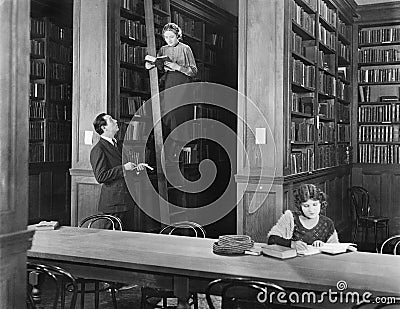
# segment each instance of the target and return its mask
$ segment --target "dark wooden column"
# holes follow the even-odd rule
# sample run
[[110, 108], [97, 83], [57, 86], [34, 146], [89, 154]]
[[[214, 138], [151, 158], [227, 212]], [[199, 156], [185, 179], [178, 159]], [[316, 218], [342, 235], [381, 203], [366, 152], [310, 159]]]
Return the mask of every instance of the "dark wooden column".
[[29, 40], [30, 6], [30, 0], [15, 1], [11, 0], [0, 1], [0, 22], [2, 30], [0, 36], [0, 91], [1, 95], [0, 108], [1, 121], [0, 138], [0, 249], [0, 308], [25, 308], [26, 272], [26, 251], [30, 248], [32, 233], [26, 230], [28, 209], [28, 107], [29, 85], [29, 60], [30, 44]]

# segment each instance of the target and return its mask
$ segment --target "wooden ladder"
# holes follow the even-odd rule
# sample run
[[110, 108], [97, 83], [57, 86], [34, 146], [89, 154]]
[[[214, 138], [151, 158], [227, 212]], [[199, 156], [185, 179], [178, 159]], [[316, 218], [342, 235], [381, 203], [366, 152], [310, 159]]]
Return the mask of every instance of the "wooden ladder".
[[[165, 162], [165, 156], [163, 151], [162, 153], [163, 141], [163, 136], [161, 120], [160, 98], [159, 94], [158, 75], [157, 69], [149, 69], [150, 81], [150, 87], [152, 102], [152, 115], [154, 132], [155, 150], [157, 173], [158, 190], [160, 214], [160, 218], [162, 223], [167, 225], [170, 224], [170, 218], [168, 198], [168, 192], [167, 181], [162, 166], [162, 162]], [[148, 54], [152, 55], [156, 55], [156, 46], [154, 26], [153, 4], [153, 0], [144, 0], [145, 18]], [[169, 13], [169, 0], [167, 7]], [[168, 21], [170, 21], [170, 16]]]

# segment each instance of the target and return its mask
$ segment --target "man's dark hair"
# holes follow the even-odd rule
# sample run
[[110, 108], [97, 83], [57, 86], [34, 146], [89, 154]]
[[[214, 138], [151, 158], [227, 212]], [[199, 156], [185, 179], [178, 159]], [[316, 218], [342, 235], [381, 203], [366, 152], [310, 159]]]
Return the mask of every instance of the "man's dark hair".
[[93, 126], [95, 131], [100, 135], [102, 135], [104, 132], [102, 128], [102, 126], [104, 126], [108, 124], [104, 118], [105, 115], [107, 115], [106, 113], [102, 113], [98, 115], [97, 115], [94, 121], [93, 122]]

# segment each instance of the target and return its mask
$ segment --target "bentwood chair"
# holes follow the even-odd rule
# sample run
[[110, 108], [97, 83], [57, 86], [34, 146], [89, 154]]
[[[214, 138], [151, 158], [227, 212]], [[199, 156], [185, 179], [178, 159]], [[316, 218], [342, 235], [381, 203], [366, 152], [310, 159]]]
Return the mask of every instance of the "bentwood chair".
[[[222, 309], [250, 309], [281, 308], [292, 307], [288, 299], [288, 293], [285, 289], [274, 283], [251, 280], [240, 278], [236, 278], [234, 279], [218, 279], [209, 283], [206, 290], [206, 297], [207, 303], [210, 309], [214, 309], [218, 307]], [[278, 299], [279, 292], [281, 296]], [[217, 303], [221, 303], [220, 304], [216, 306]]]
[[[80, 285], [78, 292], [81, 295], [80, 300], [80, 308], [83, 309], [85, 302], [85, 294], [94, 293], [95, 297], [95, 308], [98, 309], [99, 305], [100, 292], [110, 290], [114, 309], [117, 309], [118, 307], [116, 298], [117, 284], [108, 282], [105, 283], [94, 279], [78, 278], [77, 281]], [[81, 220], [78, 226], [82, 228], [104, 228], [104, 226], [109, 226], [111, 230], [117, 230], [122, 231], [123, 229], [121, 220], [117, 217], [111, 215], [105, 214], [95, 214], [87, 217]], [[95, 287], [92, 289], [86, 289], [86, 284], [90, 284]], [[105, 288], [99, 288], [101, 283]]]
[[385, 240], [382, 244], [380, 250], [380, 254], [385, 254], [387, 253], [395, 255], [400, 255], [400, 235], [394, 235]]
[[[175, 305], [170, 306], [168, 300], [175, 300], [176, 303], [176, 298], [173, 291], [169, 290], [158, 289], [149, 287], [142, 287], [141, 292], [141, 309], [157, 308], [164, 309], [170, 308], [174, 308]], [[199, 224], [195, 222], [187, 221], [182, 221], [167, 226], [161, 229], [160, 234], [186, 236], [202, 238], [206, 238], [206, 233], [203, 227]], [[192, 293], [192, 303], [195, 309], [198, 309], [198, 304], [197, 293]], [[161, 304], [157, 301], [161, 298]]]
[[351, 206], [351, 218], [352, 226], [353, 242], [356, 242], [357, 234], [360, 227], [362, 234], [361, 240], [367, 242], [368, 230], [373, 228], [374, 236], [375, 250], [378, 251], [377, 238], [379, 228], [380, 229], [385, 229], [386, 233], [386, 238], [390, 237], [389, 236], [389, 218], [379, 216], [375, 216], [370, 213], [371, 208], [370, 201], [370, 197], [368, 192], [365, 188], [358, 186], [354, 186], [349, 189], [349, 193]]
[[[69, 308], [74, 309], [76, 304], [77, 296], [77, 291], [78, 289], [76, 280], [73, 275], [60, 267], [29, 262], [27, 262], [27, 299], [26, 301], [28, 309], [50, 308], [57, 309], [60, 301], [61, 308], [65, 308], [66, 302], [66, 295], [68, 295], [70, 305]], [[53, 303], [51, 307], [47, 304], [49, 302]]]

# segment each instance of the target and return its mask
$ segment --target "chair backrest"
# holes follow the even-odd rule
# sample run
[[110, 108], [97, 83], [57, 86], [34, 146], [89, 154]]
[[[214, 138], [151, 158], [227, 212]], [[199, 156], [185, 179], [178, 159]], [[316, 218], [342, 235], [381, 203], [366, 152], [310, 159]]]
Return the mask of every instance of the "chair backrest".
[[[285, 289], [273, 283], [238, 278], [236, 279], [218, 279], [211, 282], [208, 285], [205, 293], [208, 306], [212, 309], [216, 308], [215, 303], [218, 296], [215, 295], [220, 295], [221, 301], [221, 306], [217, 306], [223, 309], [231, 309], [238, 308], [245, 309], [270, 308], [273, 302], [276, 306], [280, 304], [277, 300], [281, 301], [284, 300], [286, 301], [281, 303], [282, 307], [290, 307], [290, 303], [288, 300], [288, 294]], [[278, 293], [283, 293], [279, 298], [278, 297]]]
[[380, 254], [390, 253], [391, 254], [395, 255], [399, 254], [400, 256], [400, 235], [394, 235], [385, 240], [382, 244], [380, 250]]
[[192, 236], [200, 238], [204, 238], [206, 237], [206, 233], [203, 227], [199, 224], [195, 222], [187, 221], [182, 221], [180, 222], [172, 223], [172, 224], [165, 227], [160, 231], [160, 234], [177, 235], [188, 236]]
[[109, 222], [112, 230], [118, 230], [122, 231], [123, 229], [121, 220], [119, 218], [112, 215], [104, 214], [95, 214], [97, 215], [92, 215], [82, 219], [78, 226], [81, 227], [94, 228], [94, 226], [92, 226], [95, 222], [99, 222], [98, 223], [102, 221]]
[[352, 207], [351, 208], [351, 212], [352, 219], [357, 218], [357, 219], [362, 216], [368, 216], [370, 211], [369, 207], [370, 207], [369, 195], [368, 191], [364, 188], [359, 186], [354, 186], [349, 189], [350, 201]]
[[47, 288], [51, 289], [52, 308], [57, 308], [59, 300], [61, 300], [62, 308], [65, 308], [65, 293], [64, 288], [71, 296], [69, 309], [75, 308], [77, 297], [77, 289], [78, 289], [76, 280], [73, 275], [60, 267], [29, 262], [27, 262], [27, 305], [29, 309], [44, 308], [49, 308], [49, 304], [42, 304], [41, 295], [46, 294], [46, 299], [49, 294], [47, 291], [43, 291], [44, 286]]

